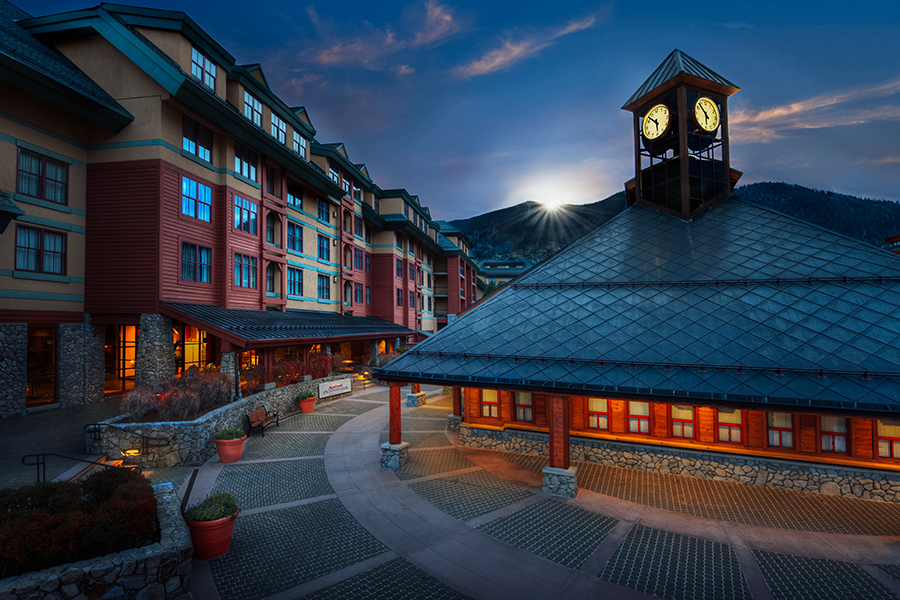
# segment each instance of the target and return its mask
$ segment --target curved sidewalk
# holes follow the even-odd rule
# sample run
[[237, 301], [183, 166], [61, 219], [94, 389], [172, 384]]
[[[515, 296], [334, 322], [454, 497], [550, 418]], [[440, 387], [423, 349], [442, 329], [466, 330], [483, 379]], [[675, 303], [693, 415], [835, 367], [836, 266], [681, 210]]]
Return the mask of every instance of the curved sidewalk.
[[[409, 464], [395, 473], [380, 466], [379, 444], [386, 439], [388, 411], [384, 389], [374, 388], [317, 408], [315, 414], [292, 417], [266, 437], [249, 439], [242, 463], [223, 465], [214, 459], [202, 467], [190, 499], [195, 502], [212, 489], [237, 488], [244, 505], [229, 555], [210, 561], [195, 561], [194, 596], [200, 600], [237, 600], [315, 598], [408, 597], [541, 598], [612, 596], [618, 598], [684, 597], [699, 598], [900, 598], [900, 551], [893, 536], [853, 535], [762, 526], [754, 523], [763, 517], [732, 486], [697, 479], [694, 507], [705, 502], [721, 520], [660, 509], [659, 496], [673, 489], [663, 476], [628, 479], [624, 484], [633, 502], [581, 488], [577, 499], [563, 500], [542, 495], [539, 465], [517, 464], [501, 453], [456, 446], [455, 434], [444, 431], [450, 399], [433, 393], [423, 408], [402, 408], [404, 441], [411, 441]], [[886, 532], [900, 522], [899, 505], [828, 497], [829, 515], [863, 513], [871, 507]], [[775, 522], [791, 524], [803, 498], [760, 487], [752, 502], [767, 501], [767, 510], [779, 513]], [[809, 530], [809, 522], [799, 518], [795, 521]]]

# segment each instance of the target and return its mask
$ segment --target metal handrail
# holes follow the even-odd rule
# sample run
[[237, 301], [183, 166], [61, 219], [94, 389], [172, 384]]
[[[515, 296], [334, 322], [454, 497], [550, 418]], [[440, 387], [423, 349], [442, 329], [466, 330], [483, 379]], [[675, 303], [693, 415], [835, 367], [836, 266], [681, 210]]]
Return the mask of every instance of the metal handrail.
[[[46, 456], [53, 456], [70, 460], [101, 466], [105, 468], [125, 468], [137, 471], [142, 474], [141, 466], [134, 465], [115, 465], [98, 462], [80, 458], [72, 457], [54, 453], [45, 453], [41, 454], [33, 454], [22, 456], [22, 463], [27, 466], [36, 466], [37, 483], [45, 481], [46, 475]], [[35, 459], [34, 462], [26, 462], [31, 458]]]
[[110, 427], [118, 429], [128, 434], [141, 437], [141, 453], [146, 456], [149, 446], [161, 447], [170, 445], [171, 441], [167, 438], [156, 438], [137, 432], [129, 430], [123, 427], [107, 423], [97, 423], [95, 424], [88, 424], [84, 426], [85, 433], [92, 435], [92, 441], [98, 443], [100, 442], [101, 427]]

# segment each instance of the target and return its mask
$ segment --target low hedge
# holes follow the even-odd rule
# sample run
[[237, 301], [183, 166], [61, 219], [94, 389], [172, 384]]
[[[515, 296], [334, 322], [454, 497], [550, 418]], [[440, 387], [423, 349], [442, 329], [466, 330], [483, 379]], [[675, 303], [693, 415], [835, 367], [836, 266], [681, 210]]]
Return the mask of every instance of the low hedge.
[[153, 543], [158, 541], [157, 504], [150, 482], [138, 472], [122, 468], [111, 468], [95, 473], [80, 483], [68, 482], [47, 482], [21, 488], [0, 490], [0, 579], [71, 562], [91, 558]]

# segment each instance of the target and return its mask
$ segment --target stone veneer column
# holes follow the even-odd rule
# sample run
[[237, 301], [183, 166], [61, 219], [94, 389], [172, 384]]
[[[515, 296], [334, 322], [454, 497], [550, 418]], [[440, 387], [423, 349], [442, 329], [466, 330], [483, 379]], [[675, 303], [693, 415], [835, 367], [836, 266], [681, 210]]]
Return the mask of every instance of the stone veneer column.
[[175, 370], [173, 327], [171, 319], [167, 316], [156, 314], [142, 314], [140, 320], [140, 334], [138, 338], [135, 365], [135, 386], [141, 386], [148, 385], [174, 374]]
[[408, 449], [409, 443], [402, 442], [401, 435], [400, 392], [401, 384], [397, 382], [389, 382], [389, 442], [380, 445], [382, 452], [381, 465], [393, 470], [398, 469], [405, 465], [408, 459]]
[[27, 376], [27, 323], [0, 323], [0, 418], [6, 418], [21, 415], [25, 407]]
[[548, 494], [573, 498], [577, 496], [576, 468], [570, 466], [569, 427], [569, 399], [565, 396], [554, 395], [548, 398], [549, 420], [549, 465], [543, 468], [543, 492]]
[[104, 338], [102, 334], [95, 335], [90, 315], [85, 315], [84, 322], [79, 324], [63, 323], [58, 325], [57, 371], [58, 377], [58, 390], [57, 401], [63, 407], [99, 402], [104, 399], [105, 368], [104, 353]]
[[378, 341], [373, 339], [370, 343], [370, 356], [374, 362], [373, 366], [378, 367], [380, 362], [378, 356], [379, 355], [378, 348]]
[[459, 431], [460, 425], [462, 422], [462, 408], [461, 387], [457, 386], [451, 386], [452, 408], [452, 414], [448, 415], [448, 431]]
[[232, 402], [241, 399], [241, 390], [239, 373], [236, 369], [237, 362], [237, 353], [233, 352], [223, 352], [222, 355], [220, 365], [220, 372], [230, 375], [235, 379]]

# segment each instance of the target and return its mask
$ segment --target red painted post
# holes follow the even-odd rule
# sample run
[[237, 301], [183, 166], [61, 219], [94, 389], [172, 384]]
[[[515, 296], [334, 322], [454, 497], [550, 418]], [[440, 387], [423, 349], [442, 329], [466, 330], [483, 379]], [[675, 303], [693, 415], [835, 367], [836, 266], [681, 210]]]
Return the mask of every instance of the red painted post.
[[393, 445], [401, 444], [401, 421], [400, 408], [401, 384], [398, 382], [389, 382], [389, 421], [390, 425], [389, 434], [389, 443]]
[[412, 385], [411, 383], [411, 392], [416, 394], [421, 392], [421, 384], [417, 383], [413, 383]]
[[461, 387], [457, 386], [453, 386], [451, 389], [452, 401], [452, 414], [455, 416], [462, 416], [462, 400]]
[[549, 408], [549, 455], [549, 466], [555, 468], [566, 469], [570, 467], [569, 429], [568, 408], [569, 402], [566, 396], [550, 396], [548, 400]]

